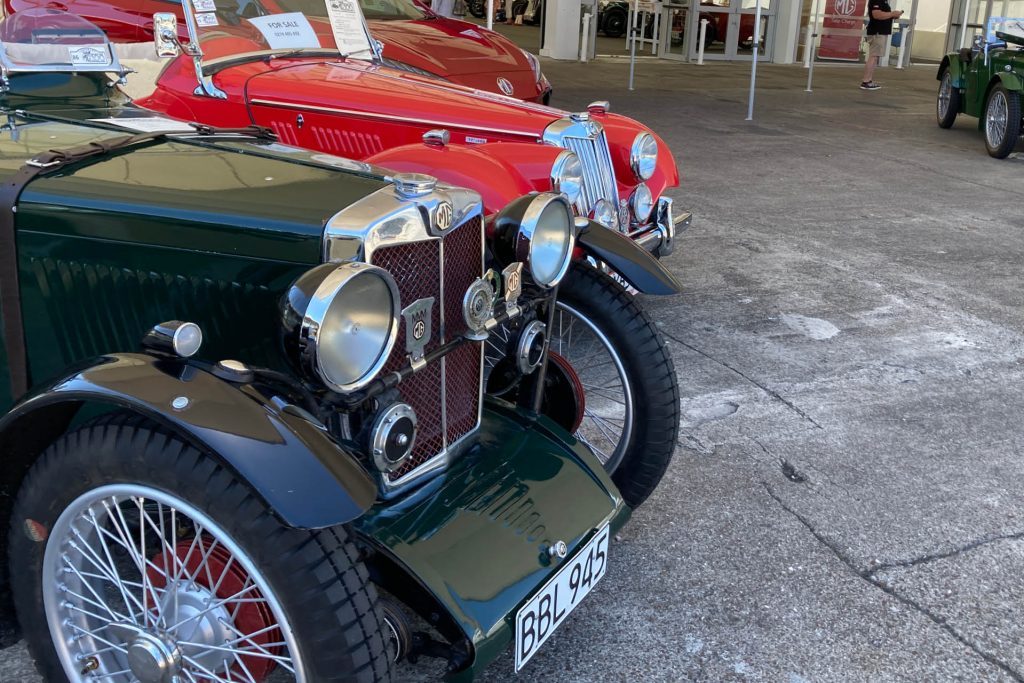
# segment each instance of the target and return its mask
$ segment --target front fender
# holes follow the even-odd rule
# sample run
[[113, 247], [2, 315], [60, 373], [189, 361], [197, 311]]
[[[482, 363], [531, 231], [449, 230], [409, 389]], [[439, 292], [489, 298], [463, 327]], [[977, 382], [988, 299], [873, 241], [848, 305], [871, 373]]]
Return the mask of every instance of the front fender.
[[452, 185], [471, 188], [480, 193], [486, 214], [496, 213], [514, 199], [531, 192], [551, 190], [550, 173], [555, 160], [562, 150], [551, 146], [524, 143], [502, 142], [467, 146], [453, 145], [435, 146], [415, 144], [393, 148], [367, 158], [367, 162], [397, 171], [426, 173]]
[[196, 366], [179, 360], [161, 359], [142, 354], [116, 354], [100, 358], [74, 374], [53, 383], [19, 404], [0, 421], [0, 443], [24, 431], [24, 424], [32, 424], [33, 417], [55, 407], [96, 403], [132, 410], [164, 426], [235, 471], [285, 524], [301, 528], [322, 528], [355, 520], [375, 503], [377, 486], [361, 465], [323, 430], [294, 408], [276, 399], [268, 399], [251, 386], [229, 383]]
[[578, 236], [576, 243], [586, 254], [607, 265], [641, 293], [655, 295], [667, 295], [676, 294], [681, 291], [681, 286], [672, 273], [657, 259], [631, 239], [616, 231], [609, 229], [591, 220]]

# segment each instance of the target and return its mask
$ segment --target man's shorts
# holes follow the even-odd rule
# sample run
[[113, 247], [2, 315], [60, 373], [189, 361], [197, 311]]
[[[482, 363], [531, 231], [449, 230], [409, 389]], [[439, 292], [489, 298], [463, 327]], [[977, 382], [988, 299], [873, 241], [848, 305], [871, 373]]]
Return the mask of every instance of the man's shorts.
[[868, 56], [881, 58], [885, 53], [889, 43], [890, 35], [876, 34], [874, 35], [867, 35], [866, 38], [869, 45], [869, 49]]

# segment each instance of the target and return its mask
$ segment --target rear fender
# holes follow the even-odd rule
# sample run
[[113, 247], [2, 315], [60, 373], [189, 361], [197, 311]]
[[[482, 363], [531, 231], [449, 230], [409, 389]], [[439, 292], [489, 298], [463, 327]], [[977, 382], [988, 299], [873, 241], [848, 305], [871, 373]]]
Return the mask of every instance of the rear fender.
[[42, 450], [65, 432], [80, 407], [90, 404], [133, 411], [163, 426], [233, 470], [286, 525], [301, 528], [321, 528], [353, 521], [374, 504], [377, 492], [376, 484], [354, 457], [337, 444], [311, 416], [277, 398], [268, 398], [251, 386], [229, 383], [194, 365], [179, 360], [159, 359], [144, 354], [119, 354], [102, 357], [89, 366], [46, 387], [18, 405], [0, 421], [0, 468], [3, 492], [14, 494], [23, 474]]
[[941, 80], [943, 74], [947, 69], [950, 73], [953, 87], [962, 89], [966, 87], [964, 76], [964, 64], [956, 53], [944, 56], [939, 66], [936, 76], [937, 80]]
[[366, 162], [401, 172], [415, 172], [428, 174], [452, 185], [471, 188], [480, 193], [486, 214], [497, 212], [514, 199], [530, 192], [551, 190], [550, 170], [562, 149], [538, 144], [503, 142], [467, 146], [414, 144], [393, 148], [367, 158]]

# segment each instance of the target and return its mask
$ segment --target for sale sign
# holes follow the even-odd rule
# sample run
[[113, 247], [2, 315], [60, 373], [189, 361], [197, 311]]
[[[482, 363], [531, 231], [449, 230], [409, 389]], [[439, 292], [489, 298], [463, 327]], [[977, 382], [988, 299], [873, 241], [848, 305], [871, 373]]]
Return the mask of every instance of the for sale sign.
[[826, 0], [822, 34], [818, 52], [818, 56], [823, 58], [855, 61], [859, 60], [866, 8], [866, 0]]

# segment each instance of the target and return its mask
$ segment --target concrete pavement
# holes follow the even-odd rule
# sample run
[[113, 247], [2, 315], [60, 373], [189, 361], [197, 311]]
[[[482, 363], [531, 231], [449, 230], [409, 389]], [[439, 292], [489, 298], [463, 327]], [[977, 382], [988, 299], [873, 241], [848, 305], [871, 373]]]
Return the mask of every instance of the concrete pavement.
[[[989, 159], [973, 119], [942, 131], [934, 125], [934, 69], [879, 70], [880, 92], [860, 92], [856, 67], [818, 67], [814, 93], [805, 93], [803, 68], [762, 65], [755, 121], [745, 122], [749, 65], [683, 65], [645, 60], [638, 65], [636, 91], [626, 91], [627, 62], [611, 60], [586, 65], [545, 63], [558, 106], [578, 110], [594, 99], [610, 99], [614, 110], [643, 120], [666, 139], [679, 159], [684, 181], [673, 195], [697, 217], [667, 262], [686, 288], [683, 296], [645, 301], [671, 345], [682, 387], [684, 419], [679, 449], [664, 482], [611, 547], [611, 569], [598, 588], [518, 676], [519, 681], [883, 681], [1024, 680], [1024, 468], [1021, 420], [1024, 395], [1024, 306], [1020, 275], [1024, 252], [1024, 161]], [[22, 646], [0, 652], [0, 681], [36, 681]], [[483, 680], [510, 681], [513, 667], [510, 655], [491, 666]], [[403, 668], [400, 680], [430, 680], [422, 673]]]

